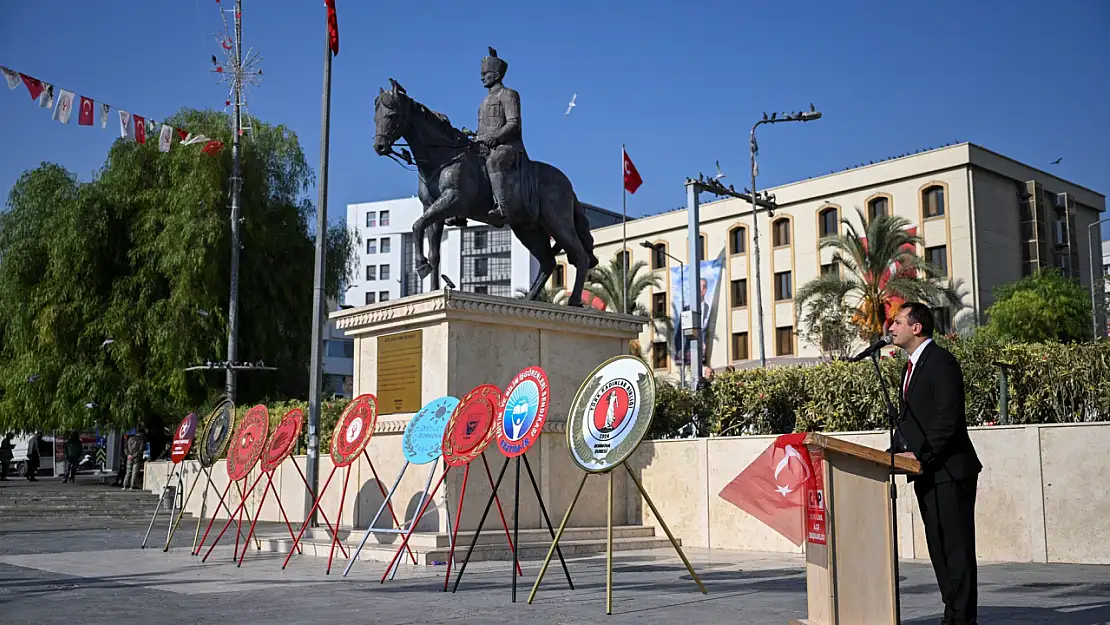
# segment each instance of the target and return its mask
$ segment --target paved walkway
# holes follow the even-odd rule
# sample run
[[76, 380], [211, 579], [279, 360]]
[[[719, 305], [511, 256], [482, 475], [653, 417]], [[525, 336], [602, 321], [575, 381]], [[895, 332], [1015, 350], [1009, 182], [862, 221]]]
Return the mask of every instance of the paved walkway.
[[[784, 625], [790, 619], [804, 617], [806, 598], [801, 556], [692, 549], [686, 551], [710, 592], [703, 597], [671, 550], [618, 553], [614, 559], [614, 616], [605, 616], [605, 556], [576, 559], [569, 564], [577, 589], [569, 590], [557, 562], [550, 568], [534, 604], [524, 603], [540, 563], [524, 563], [525, 576], [518, 587], [518, 604], [511, 603], [509, 564], [487, 561], [469, 566], [457, 594], [442, 593], [444, 566], [404, 567], [393, 582], [378, 583], [385, 564], [360, 561], [346, 579], [341, 574], [346, 561], [339, 560], [330, 577], [324, 574], [325, 559], [295, 556], [285, 571], [280, 570], [284, 555], [249, 553], [241, 569], [231, 564], [230, 542], [222, 543], [205, 565], [187, 554], [191, 531], [166, 554], [158, 548], [138, 549], [146, 525], [109, 521], [9, 523], [0, 518], [0, 622], [43, 624], [85, 622], [140, 623], [290, 623], [475, 624], [572, 624], [587, 623]], [[1086, 625], [1110, 623], [1110, 566], [983, 564], [980, 568], [980, 623]], [[905, 562], [902, 566], [903, 618], [907, 625], [939, 623], [940, 603], [929, 563]]]

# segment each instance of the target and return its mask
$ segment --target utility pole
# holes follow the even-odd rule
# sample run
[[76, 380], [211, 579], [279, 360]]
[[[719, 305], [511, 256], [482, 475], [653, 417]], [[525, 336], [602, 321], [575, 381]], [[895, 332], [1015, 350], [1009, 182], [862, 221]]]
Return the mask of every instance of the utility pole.
[[[331, 74], [333, 51], [337, 54], [337, 47], [333, 50], [330, 30], [326, 29], [323, 75], [322, 115], [315, 248], [311, 355], [310, 368], [307, 467], [307, 480], [312, 494], [318, 491], [319, 434], [318, 436], [322, 383], [322, 358], [325, 299], [324, 288], [326, 265], [327, 211], [328, 193], [328, 160], [329, 154]], [[306, 523], [316, 526], [316, 518], [311, 501], [312, 497], [306, 497], [305, 502]]]
[[[757, 157], [758, 149], [755, 133], [759, 125], [786, 122], [803, 122], [820, 119], [822, 115], [811, 103], [809, 111], [793, 112], [779, 117], [777, 113], [773, 113], [770, 117], [764, 112], [762, 120], [756, 122], [750, 132], [751, 188], [750, 193], [753, 198], [758, 198], [756, 182], [758, 171]], [[764, 318], [762, 299], [762, 274], [760, 268], [760, 255], [758, 221], [758, 208], [756, 203], [752, 203], [753, 240], [754, 260], [756, 279], [756, 304], [758, 321], [760, 366], [766, 368], [766, 361]]]

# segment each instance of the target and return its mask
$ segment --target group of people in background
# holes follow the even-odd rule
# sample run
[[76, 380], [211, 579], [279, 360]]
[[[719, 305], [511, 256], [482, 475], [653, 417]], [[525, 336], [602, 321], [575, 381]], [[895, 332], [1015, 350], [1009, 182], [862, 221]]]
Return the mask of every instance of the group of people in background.
[[[145, 448], [147, 444], [147, 435], [145, 429], [139, 429], [136, 434], [125, 436], [120, 461], [120, 466], [114, 485], [126, 490], [135, 488], [143, 469]], [[77, 471], [85, 455], [84, 445], [79, 432], [72, 430], [62, 446], [62, 454], [65, 464], [62, 482], [75, 483]], [[25, 476], [28, 481], [38, 481], [37, 475], [41, 466], [42, 432], [36, 432], [28, 439], [26, 449]], [[7, 481], [14, 457], [15, 446], [13, 442], [14, 433], [7, 433], [0, 443], [0, 481]], [[141, 482], [136, 486], [141, 487]]]

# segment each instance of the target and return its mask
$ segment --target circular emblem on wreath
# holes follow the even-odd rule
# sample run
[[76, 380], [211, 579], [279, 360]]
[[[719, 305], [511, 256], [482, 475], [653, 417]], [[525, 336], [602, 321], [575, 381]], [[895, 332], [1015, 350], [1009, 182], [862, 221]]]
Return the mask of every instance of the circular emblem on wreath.
[[198, 416], [194, 413], [189, 413], [178, 426], [171, 444], [171, 461], [175, 464], [179, 463], [186, 458], [193, 444], [196, 434], [198, 420]]
[[261, 467], [262, 471], [272, 472], [292, 453], [304, 423], [303, 413], [300, 409], [294, 408], [285, 415], [271, 434], [263, 453]]
[[499, 408], [496, 426], [497, 443], [500, 450], [506, 457], [516, 457], [526, 452], [538, 439], [547, 417], [550, 401], [550, 391], [546, 374], [541, 368], [533, 366], [525, 369], [513, 378], [506, 390]]
[[407, 425], [402, 438], [402, 449], [405, 459], [412, 464], [421, 465], [434, 461], [442, 455], [443, 437], [447, 423], [459, 403], [457, 398], [446, 396], [431, 401], [420, 410]]
[[269, 423], [269, 415], [265, 405], [256, 405], [247, 411], [235, 432], [233, 436], [227, 458], [227, 471], [230, 481], [238, 481], [244, 479], [260, 458], [266, 445]]
[[378, 411], [376, 397], [371, 394], [364, 394], [352, 400], [344, 410], [336, 426], [332, 436], [331, 455], [335, 466], [340, 467], [348, 466], [355, 461], [365, 448], [375, 430]]
[[211, 467], [225, 452], [229, 443], [231, 430], [234, 420], [234, 406], [230, 401], [224, 400], [214, 408], [205, 421], [200, 444], [199, 455], [202, 466]]
[[637, 448], [650, 426], [655, 404], [655, 381], [651, 370], [644, 361], [636, 357], [624, 355], [609, 359], [590, 374], [574, 398], [568, 418], [567, 437], [573, 460], [587, 472], [605, 472], [627, 459]]
[[449, 466], [456, 467], [464, 466], [476, 458], [486, 449], [496, 436], [495, 426], [496, 414], [501, 402], [501, 390], [494, 385], [487, 384], [476, 387], [463, 397], [455, 408], [449, 419], [442, 438], [442, 450], [445, 461]]

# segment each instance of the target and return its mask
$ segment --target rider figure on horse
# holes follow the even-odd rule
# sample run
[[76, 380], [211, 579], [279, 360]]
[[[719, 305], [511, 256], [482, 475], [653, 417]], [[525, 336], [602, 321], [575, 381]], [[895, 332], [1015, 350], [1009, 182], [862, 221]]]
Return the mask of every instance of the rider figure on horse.
[[518, 92], [503, 85], [502, 81], [507, 71], [507, 62], [497, 56], [496, 50], [490, 47], [489, 54], [481, 62], [481, 79], [488, 92], [479, 109], [477, 141], [480, 145], [480, 152], [485, 159], [495, 205], [489, 216], [492, 220], [502, 222], [535, 221], [538, 217], [538, 190], [532, 165], [523, 144], [520, 100]]

